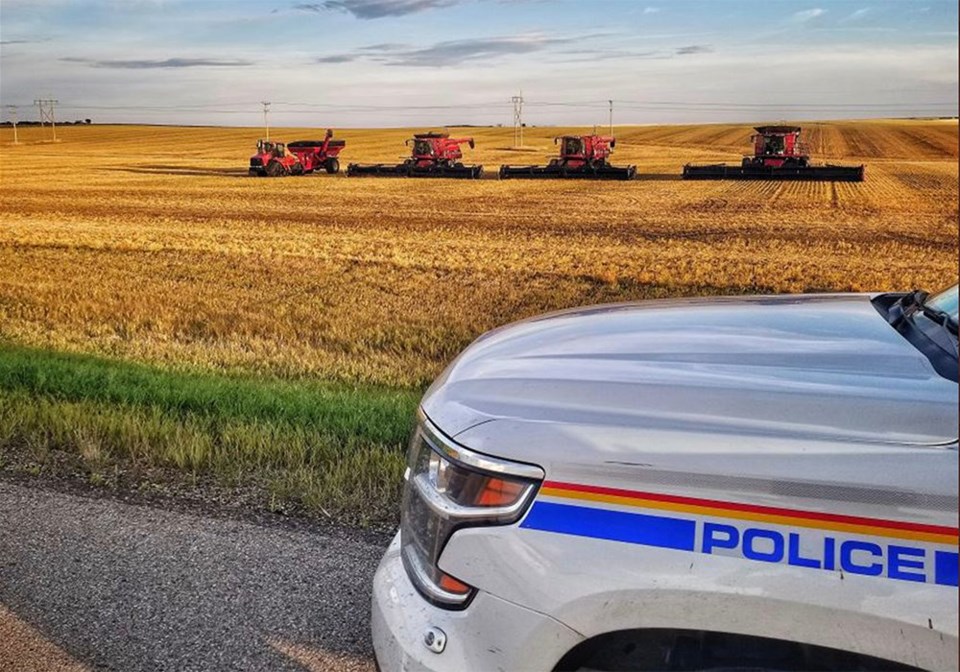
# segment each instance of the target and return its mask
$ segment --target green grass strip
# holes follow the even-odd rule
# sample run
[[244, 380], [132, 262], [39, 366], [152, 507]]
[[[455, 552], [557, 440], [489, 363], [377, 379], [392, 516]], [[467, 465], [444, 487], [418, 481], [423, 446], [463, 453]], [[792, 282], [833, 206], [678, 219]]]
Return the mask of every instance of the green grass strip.
[[97, 357], [63, 353], [0, 343], [0, 461], [41, 472], [77, 475], [97, 484], [116, 479], [120, 486], [139, 487], [156, 479], [168, 479], [171, 472], [189, 479], [210, 479], [227, 487], [253, 488], [259, 500], [284, 509], [286, 504], [350, 524], [393, 523], [398, 515], [405, 447], [420, 394], [410, 390], [175, 371]]
[[320, 429], [329, 437], [344, 440], [396, 445], [405, 443], [412, 426], [420, 391], [317, 381], [295, 381], [205, 373], [185, 373], [87, 355], [71, 354], [0, 343], [0, 389], [72, 401], [91, 401], [161, 409], [165, 413], [172, 413], [281, 423], [302, 428]]

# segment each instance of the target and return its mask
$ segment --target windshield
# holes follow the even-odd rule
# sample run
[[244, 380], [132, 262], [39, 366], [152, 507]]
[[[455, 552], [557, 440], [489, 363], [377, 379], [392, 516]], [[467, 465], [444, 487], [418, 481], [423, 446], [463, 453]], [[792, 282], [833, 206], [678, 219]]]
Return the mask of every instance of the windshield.
[[769, 136], [765, 138], [764, 154], [780, 154], [784, 153], [785, 142], [783, 136]]
[[948, 315], [955, 323], [960, 317], [958, 314], [958, 285], [954, 285], [953, 287], [939, 293], [925, 301], [925, 306], [942, 312]]
[[419, 155], [428, 155], [432, 154], [431, 147], [430, 143], [426, 141], [422, 140], [417, 140], [414, 145], [414, 154]]
[[564, 155], [573, 155], [583, 153], [582, 139], [573, 137], [574, 138], [564, 138], [563, 151]]

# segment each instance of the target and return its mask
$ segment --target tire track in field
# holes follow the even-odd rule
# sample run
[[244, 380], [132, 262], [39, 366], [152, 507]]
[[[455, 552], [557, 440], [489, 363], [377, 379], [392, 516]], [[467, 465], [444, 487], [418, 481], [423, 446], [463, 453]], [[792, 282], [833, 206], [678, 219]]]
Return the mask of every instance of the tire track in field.
[[908, 190], [914, 192], [936, 192], [942, 194], [957, 193], [957, 177], [923, 164], [911, 163], [905, 163], [894, 167], [889, 171], [890, 175]]
[[[914, 130], [909, 128], [899, 128], [895, 131], [908, 139], [908, 144], [915, 149], [909, 156], [918, 158], [953, 159], [957, 157], [957, 147], [955, 142], [949, 142], [944, 145], [934, 142], [933, 137], [918, 133]], [[919, 152], [915, 148], [922, 148], [927, 151]]]
[[867, 132], [854, 127], [844, 127], [842, 130], [842, 136], [847, 149], [843, 154], [846, 156], [855, 157], [876, 158], [885, 156], [886, 154], [875, 139], [875, 134]]

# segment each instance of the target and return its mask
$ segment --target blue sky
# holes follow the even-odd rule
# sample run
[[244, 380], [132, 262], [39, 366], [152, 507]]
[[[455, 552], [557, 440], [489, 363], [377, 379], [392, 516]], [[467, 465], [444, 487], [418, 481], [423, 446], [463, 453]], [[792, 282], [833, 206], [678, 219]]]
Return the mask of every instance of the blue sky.
[[30, 105], [38, 97], [58, 98], [60, 118], [129, 122], [258, 125], [262, 120], [260, 100], [271, 100], [271, 124], [334, 127], [512, 123], [511, 97], [523, 89], [525, 121], [530, 124], [606, 124], [608, 99], [614, 100], [615, 123], [664, 123], [958, 114], [958, 13], [956, 1], [908, 0], [893, 2], [842, 0], [787, 1], [529, 0], [317, 0], [313, 1], [147, 0], [0, 0], [0, 100], [21, 106], [20, 119], [36, 117]]

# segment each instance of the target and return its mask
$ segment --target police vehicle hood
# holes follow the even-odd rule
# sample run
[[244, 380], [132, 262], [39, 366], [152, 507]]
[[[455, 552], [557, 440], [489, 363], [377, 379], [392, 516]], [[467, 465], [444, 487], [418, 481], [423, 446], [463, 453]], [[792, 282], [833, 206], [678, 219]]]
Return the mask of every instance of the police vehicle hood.
[[639, 302], [562, 311], [512, 324], [481, 336], [456, 359], [427, 392], [422, 405], [425, 414], [449, 437], [490, 422], [499, 426], [564, 425], [601, 429], [623, 436], [665, 432], [795, 440], [806, 446], [811, 441], [912, 445], [942, 445], [957, 442], [958, 386], [937, 374], [925, 356], [886, 323], [865, 294], [695, 299]]

